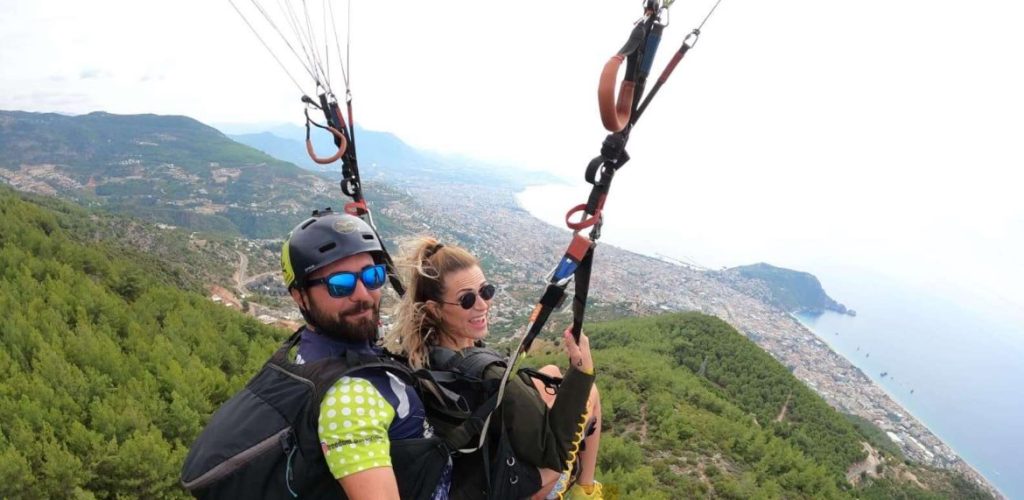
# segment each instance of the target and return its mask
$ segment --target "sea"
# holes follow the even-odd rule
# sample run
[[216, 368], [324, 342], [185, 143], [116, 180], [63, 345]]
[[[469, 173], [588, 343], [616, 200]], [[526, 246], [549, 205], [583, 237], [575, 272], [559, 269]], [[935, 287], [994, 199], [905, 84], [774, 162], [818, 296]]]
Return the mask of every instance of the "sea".
[[[1024, 498], [1024, 328], [1020, 313], [1012, 304], [980, 301], [965, 291], [958, 295], [957, 287], [936, 287], [917, 280], [902, 280], [887, 272], [884, 264], [851, 265], [849, 254], [829, 251], [825, 242], [819, 259], [805, 248], [783, 266], [817, 275], [829, 295], [857, 312], [855, 316], [827, 312], [819, 316], [797, 315], [797, 319], [837, 352], [852, 362], [1009, 498]], [[690, 256], [715, 255], [716, 251], [713, 230], [681, 243], [679, 233], [671, 230], [645, 231], [642, 237], [629, 231], [648, 224], [609, 220], [604, 227], [606, 241], [626, 249], [656, 257], [670, 257], [692, 263]], [[519, 206], [545, 222], [562, 227], [561, 220], [570, 201], [579, 197], [580, 188], [546, 185], [527, 188], [516, 196]], [[742, 265], [764, 260], [752, 255], [747, 261], [725, 262], [722, 266]], [[631, 206], [628, 192], [619, 207]], [[623, 230], [615, 233], [613, 222], [623, 225]], [[776, 248], [765, 259], [780, 255]], [[826, 258], [833, 254], [841, 256], [839, 261]]]
[[829, 294], [856, 308], [856, 317], [828, 312], [819, 316], [797, 315], [798, 319], [837, 352], [847, 358], [1010, 498], [1024, 498], [1024, 399], [1022, 389], [1024, 385], [1024, 349], [1011, 340], [1022, 333], [1020, 326], [994, 315], [964, 308], [954, 301], [932, 296], [921, 290], [890, 282], [839, 275], [818, 277], [829, 286]]

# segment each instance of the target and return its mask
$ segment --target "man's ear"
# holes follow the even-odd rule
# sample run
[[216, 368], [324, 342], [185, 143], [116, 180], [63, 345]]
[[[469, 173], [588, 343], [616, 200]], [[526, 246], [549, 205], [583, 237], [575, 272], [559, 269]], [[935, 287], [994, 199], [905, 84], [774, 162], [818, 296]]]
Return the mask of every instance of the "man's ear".
[[295, 302], [297, 306], [301, 309], [308, 309], [308, 304], [307, 299], [305, 295], [300, 289], [296, 287], [289, 288], [289, 291], [291, 296]]

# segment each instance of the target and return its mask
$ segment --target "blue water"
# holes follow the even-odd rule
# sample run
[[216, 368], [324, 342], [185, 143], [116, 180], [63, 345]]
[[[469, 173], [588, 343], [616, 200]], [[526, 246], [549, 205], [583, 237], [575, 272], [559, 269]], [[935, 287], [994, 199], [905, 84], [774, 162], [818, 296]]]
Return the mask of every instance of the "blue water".
[[828, 293], [858, 312], [857, 317], [828, 313], [817, 317], [799, 316], [800, 320], [833, 348], [852, 362], [878, 383], [896, 400], [1011, 498], [1024, 498], [1024, 401], [1021, 389], [1024, 385], [1024, 348], [1020, 341], [1024, 328], [1007, 320], [998, 311], [982, 314], [930, 294], [928, 290], [915, 290], [895, 283], [849, 275], [819, 276], [828, 287]]

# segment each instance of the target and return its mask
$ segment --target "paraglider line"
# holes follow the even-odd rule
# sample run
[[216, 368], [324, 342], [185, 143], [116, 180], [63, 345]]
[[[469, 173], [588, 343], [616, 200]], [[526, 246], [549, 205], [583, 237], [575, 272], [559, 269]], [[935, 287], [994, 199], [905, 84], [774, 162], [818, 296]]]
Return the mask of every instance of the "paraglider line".
[[295, 78], [288, 70], [287, 68], [274, 52], [258, 33], [246, 17], [245, 17], [232, 0], [228, 1], [250, 29], [282, 69], [295, 85], [301, 94], [303, 92], [302, 87]]

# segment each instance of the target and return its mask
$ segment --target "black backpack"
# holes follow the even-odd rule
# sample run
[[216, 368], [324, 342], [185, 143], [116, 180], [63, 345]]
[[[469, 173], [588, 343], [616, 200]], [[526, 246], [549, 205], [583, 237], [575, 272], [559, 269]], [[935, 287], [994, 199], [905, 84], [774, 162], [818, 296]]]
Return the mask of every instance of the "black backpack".
[[[415, 387], [417, 380], [406, 366], [385, 356], [360, 356], [350, 352], [345, 355], [299, 365], [289, 362], [289, 352], [298, 344], [300, 332], [296, 332], [267, 362], [258, 374], [239, 392], [221, 406], [191, 447], [182, 469], [181, 483], [194, 496], [205, 499], [306, 498], [346, 498], [343, 489], [330, 472], [324, 458], [317, 427], [321, 399], [333, 383], [341, 377], [357, 370], [376, 368], [387, 370]], [[449, 453], [444, 441], [437, 437], [391, 441], [390, 454], [401, 497], [405, 499], [430, 499], [449, 461]]]
[[[466, 349], [459, 352], [433, 345], [430, 352], [430, 369], [417, 371], [423, 390], [422, 398], [430, 421], [438, 435], [444, 438], [449, 449], [453, 451], [453, 481], [450, 493], [453, 500], [474, 499], [508, 499], [529, 497], [541, 487], [539, 469], [519, 461], [510, 443], [501, 411], [495, 411], [500, 379], [485, 379], [485, 373], [490, 366], [495, 365], [506, 368], [508, 360], [493, 350], [482, 347]], [[492, 417], [482, 446], [476, 449], [488, 417]]]

